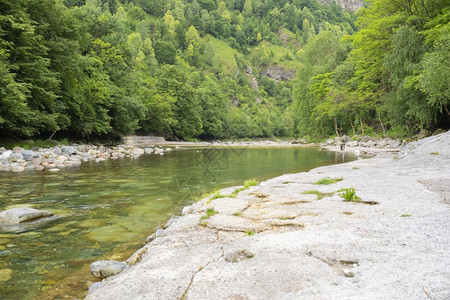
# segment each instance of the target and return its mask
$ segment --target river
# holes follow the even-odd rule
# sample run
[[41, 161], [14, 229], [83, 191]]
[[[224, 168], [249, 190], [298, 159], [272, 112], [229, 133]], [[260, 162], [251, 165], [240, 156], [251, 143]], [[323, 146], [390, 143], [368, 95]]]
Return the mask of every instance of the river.
[[14, 207], [25, 206], [51, 211], [61, 217], [41, 227], [18, 233], [0, 231], [0, 299], [33, 299], [82, 298], [94, 279], [89, 273], [89, 264], [100, 259], [125, 260], [136, 250], [143, 246], [147, 236], [163, 226], [170, 217], [179, 213], [181, 208], [220, 188], [242, 184], [246, 179], [255, 178], [260, 181], [286, 173], [306, 171], [319, 166], [340, 163], [355, 158], [337, 153], [308, 148], [207, 148], [194, 147], [182, 149], [175, 149], [164, 156], [156, 155], [147, 155], [134, 159], [111, 160], [99, 163], [84, 163], [80, 167], [66, 170], [55, 174], [50, 172], [0, 173], [0, 211]]

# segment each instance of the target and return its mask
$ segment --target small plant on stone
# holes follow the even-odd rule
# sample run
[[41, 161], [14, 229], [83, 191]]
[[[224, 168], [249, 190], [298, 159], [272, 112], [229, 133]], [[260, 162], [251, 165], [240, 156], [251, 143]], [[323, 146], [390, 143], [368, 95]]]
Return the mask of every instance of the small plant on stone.
[[202, 221], [200, 224], [200, 226], [205, 227], [209, 224], [208, 223], [207, 221]]
[[318, 200], [322, 199], [322, 198], [331, 196], [335, 193], [333, 192], [327, 193], [323, 193], [316, 190], [309, 190], [302, 193], [305, 194], [314, 194], [318, 196]]
[[401, 217], [409, 217], [412, 215], [408, 214], [405, 214], [401, 215]]
[[212, 195], [210, 199], [212, 200], [220, 198], [224, 198], [228, 196], [224, 195], [223, 195], [219, 192], [221, 191], [218, 191], [216, 192]]
[[357, 170], [361, 168], [358, 167], [352, 167], [352, 169]]
[[341, 177], [337, 178], [333, 178], [327, 177], [322, 179], [321, 179], [314, 183], [316, 185], [326, 185], [338, 182], [343, 180], [343, 178]]
[[256, 233], [253, 231], [249, 230], [245, 232], [247, 234], [245, 235], [252, 236]]
[[235, 216], [241, 216], [241, 212], [236, 212], [232, 214]]
[[340, 195], [344, 200], [344, 202], [360, 202], [361, 200], [361, 198], [357, 196], [354, 188], [345, 188], [347, 189], [343, 189], [341, 194]]
[[433, 152], [429, 154], [433, 155], [438, 155], [440, 153], [438, 152]]
[[203, 219], [207, 219], [212, 216], [218, 213], [212, 208], [209, 208], [206, 210], [206, 214], [201, 217], [202, 221]]
[[249, 189], [251, 186], [255, 186], [258, 185], [258, 181], [257, 181], [254, 179], [250, 179], [244, 182], [244, 186], [242, 188], [236, 189], [233, 192], [229, 197], [235, 198], [239, 192]]

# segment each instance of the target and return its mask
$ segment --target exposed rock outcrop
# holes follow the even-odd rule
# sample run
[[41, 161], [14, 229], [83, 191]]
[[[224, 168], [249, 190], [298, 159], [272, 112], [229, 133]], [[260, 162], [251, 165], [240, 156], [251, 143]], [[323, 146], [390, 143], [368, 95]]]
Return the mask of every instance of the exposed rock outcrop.
[[285, 69], [281, 67], [277, 66], [269, 66], [262, 70], [260, 73], [261, 76], [265, 76], [276, 81], [276, 82], [281, 81], [279, 80], [286, 81], [292, 79], [296, 76], [296, 74], [295, 70], [289, 69]]
[[364, 6], [364, 0], [320, 0], [318, 1], [322, 4], [330, 4], [331, 2], [335, 2], [343, 7], [353, 11], [357, 11], [358, 10]]

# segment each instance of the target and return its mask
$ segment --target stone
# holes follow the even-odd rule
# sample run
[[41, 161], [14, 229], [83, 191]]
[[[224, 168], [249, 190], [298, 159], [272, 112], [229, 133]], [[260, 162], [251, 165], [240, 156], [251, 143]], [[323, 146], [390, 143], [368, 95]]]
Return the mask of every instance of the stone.
[[8, 159], [8, 158], [12, 153], [12, 151], [10, 150], [6, 150], [0, 155], [0, 159]]
[[382, 140], [377, 142], [377, 147], [382, 148], [386, 147], [387, 146], [387, 142], [386, 140]]
[[144, 152], [147, 154], [150, 154], [155, 151], [154, 150], [153, 148], [144, 148]]
[[104, 261], [99, 261], [95, 262], [90, 265], [90, 270], [93, 276], [102, 279], [115, 275], [119, 273], [125, 269], [127, 265], [125, 262], [121, 262], [113, 260], [102, 260]]
[[426, 129], [422, 129], [417, 136], [418, 141], [419, 140], [427, 137], [430, 136], [430, 132], [427, 130]]
[[39, 210], [27, 207], [17, 207], [19, 208], [14, 208], [6, 210], [0, 213], [0, 223], [13, 224], [17, 224], [36, 220], [42, 218], [53, 216], [53, 213], [47, 211]]
[[359, 143], [356, 141], [351, 141], [346, 144], [350, 147], [357, 147]]
[[55, 167], [53, 168], [48, 169], [48, 171], [53, 172], [57, 172], [61, 170]]
[[13, 270], [9, 269], [0, 269], [0, 282], [5, 282], [9, 280], [12, 276]]
[[13, 150], [13, 152], [18, 153], [23, 153], [21, 152], [25, 151], [25, 149], [20, 147], [14, 147]]
[[96, 282], [90, 285], [88, 292], [88, 295], [93, 293], [96, 290], [100, 288], [106, 284], [106, 282], [102, 281], [98, 282]]
[[370, 141], [371, 139], [371, 137], [370, 136], [366, 136], [364, 137], [359, 141], [362, 143], [366, 143]]
[[438, 135], [442, 133], [445, 133], [446, 131], [440, 128], [436, 129], [432, 134], [432, 136]]
[[16, 162], [20, 160], [23, 160], [23, 155], [20, 153], [11, 153], [13, 154], [9, 155], [8, 160], [11, 162]]
[[23, 159], [27, 161], [29, 161], [34, 158], [39, 157], [39, 154], [33, 151], [29, 150], [26, 150], [22, 152]]
[[71, 146], [65, 146], [61, 147], [62, 154], [63, 153], [68, 154], [70, 155], [79, 153], [78, 152], [78, 151], [75, 147]]
[[162, 236], [162, 234], [166, 231], [163, 229], [158, 229], [157, 231], [148, 237], [146, 241], [148, 242], [146, 243], [149, 243], [155, 239], [157, 237]]
[[325, 144], [328, 145], [334, 145], [335, 143], [336, 142], [332, 139], [327, 139], [329, 140], [325, 141]]
[[11, 166], [10, 169], [10, 171], [15, 172], [23, 172], [25, 169], [25, 167], [21, 166]]
[[144, 254], [145, 254], [148, 252], [148, 248], [147, 247], [143, 247], [136, 251], [131, 257], [127, 259], [126, 264], [129, 266], [135, 265], [141, 261]]

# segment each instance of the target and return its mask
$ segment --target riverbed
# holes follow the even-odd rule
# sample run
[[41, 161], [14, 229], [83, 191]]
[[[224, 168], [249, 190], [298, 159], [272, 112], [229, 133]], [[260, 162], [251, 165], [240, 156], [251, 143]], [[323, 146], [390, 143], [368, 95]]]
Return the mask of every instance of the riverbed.
[[219, 148], [192, 147], [184, 149], [176, 149], [165, 155], [145, 155], [135, 159], [126, 158], [98, 163], [83, 163], [80, 167], [65, 170], [59, 173], [44, 172], [0, 173], [0, 210], [22, 206], [27, 206], [52, 212], [62, 217], [42, 227], [18, 233], [0, 232], [0, 280], [2, 285], [0, 299], [50, 299], [56, 297], [80, 297], [85, 293], [92, 278], [89, 272], [89, 263], [101, 259], [111, 259], [124, 260], [144, 244], [147, 236], [164, 225], [171, 216], [179, 214], [181, 208], [216, 190], [229, 186], [239, 185], [249, 178], [264, 180], [283, 174], [307, 171], [315, 167], [339, 163], [355, 159], [351, 155], [306, 148], [251, 148], [225, 147]]

